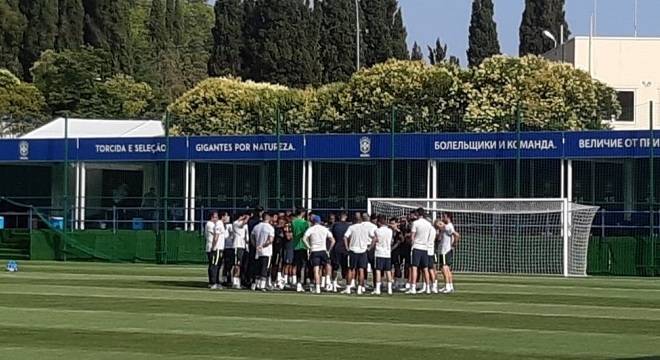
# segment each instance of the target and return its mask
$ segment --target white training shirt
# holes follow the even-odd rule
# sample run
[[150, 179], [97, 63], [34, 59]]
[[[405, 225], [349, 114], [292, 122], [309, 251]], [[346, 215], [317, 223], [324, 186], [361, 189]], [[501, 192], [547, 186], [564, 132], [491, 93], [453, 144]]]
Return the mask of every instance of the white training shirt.
[[366, 223], [361, 223], [350, 225], [344, 236], [349, 239], [349, 251], [356, 253], [365, 253], [371, 243], [370, 231], [372, 228], [368, 224], [372, 224], [368, 222]]
[[375, 256], [381, 258], [391, 258], [391, 249], [392, 245], [393, 231], [387, 226], [382, 226], [375, 230], [375, 237], [377, 241], [375, 249]]
[[448, 223], [450, 224], [446, 224], [444, 229], [442, 232], [441, 248], [440, 249], [442, 255], [444, 255], [448, 253], [448, 252], [452, 250], [452, 235], [456, 232], [452, 223]]
[[414, 233], [414, 237], [412, 240], [412, 249], [416, 249], [426, 251], [428, 251], [428, 239], [430, 235], [430, 231], [433, 229], [433, 225], [425, 218], [421, 218], [414, 221], [412, 225], [411, 232]]
[[327, 246], [327, 239], [333, 237], [329, 230], [325, 227], [319, 224], [315, 224], [306, 230], [304, 237], [305, 241], [309, 243], [312, 252], [319, 251], [328, 251]]
[[224, 244], [224, 248], [226, 249], [233, 248], [233, 227], [231, 223], [229, 223], [225, 225], [226, 234]]
[[435, 254], [435, 242], [437, 235], [437, 230], [433, 226], [429, 232], [429, 236], [427, 244], [428, 249], [427, 250], [428, 255], [430, 256], [434, 256]]
[[[257, 247], [262, 246], [268, 241], [269, 237], [274, 237], [275, 232], [273, 226], [265, 222], [261, 222], [253, 228], [252, 234], [255, 239], [255, 243]], [[271, 257], [272, 255], [272, 243], [265, 247], [264, 247], [259, 251], [257, 251], [257, 256], [260, 257], [264, 256]]]
[[[207, 221], [205, 229], [206, 241], [206, 252], [209, 252], [224, 249], [224, 227], [222, 221], [219, 221], [215, 223], [211, 221]], [[218, 241], [215, 247], [212, 247], [214, 238], [217, 233], [218, 237]]]
[[239, 249], [246, 249], [246, 241], [248, 234], [248, 228], [247, 223], [237, 220], [232, 223], [233, 237], [233, 243], [232, 248]]

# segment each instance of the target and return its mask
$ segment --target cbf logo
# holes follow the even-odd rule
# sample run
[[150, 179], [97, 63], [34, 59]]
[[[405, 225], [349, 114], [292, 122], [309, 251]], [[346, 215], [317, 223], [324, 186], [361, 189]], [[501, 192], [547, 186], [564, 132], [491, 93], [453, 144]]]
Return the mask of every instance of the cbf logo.
[[370, 157], [371, 145], [371, 139], [368, 137], [363, 137], [361, 138], [360, 139], [360, 157]]
[[21, 141], [18, 146], [19, 146], [19, 156], [20, 160], [28, 160], [29, 156], [29, 143], [26, 141]]

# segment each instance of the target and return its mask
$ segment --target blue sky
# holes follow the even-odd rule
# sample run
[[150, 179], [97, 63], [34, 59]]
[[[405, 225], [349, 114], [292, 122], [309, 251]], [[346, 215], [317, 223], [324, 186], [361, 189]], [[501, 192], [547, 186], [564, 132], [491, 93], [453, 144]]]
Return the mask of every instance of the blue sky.
[[[434, 44], [436, 37], [447, 43], [449, 54], [459, 56], [462, 65], [466, 63], [466, 53], [472, 0], [399, 0], [402, 8], [410, 46], [416, 41], [426, 50], [426, 44]], [[634, 0], [597, 0], [597, 35], [633, 36], [634, 32]], [[518, 55], [518, 31], [524, 6], [524, 0], [495, 0], [495, 16], [501, 48], [505, 54]], [[593, 0], [566, 0], [567, 21], [573, 35], [589, 35], [589, 19], [593, 9]], [[660, 36], [660, 0], [638, 0], [638, 36]]]

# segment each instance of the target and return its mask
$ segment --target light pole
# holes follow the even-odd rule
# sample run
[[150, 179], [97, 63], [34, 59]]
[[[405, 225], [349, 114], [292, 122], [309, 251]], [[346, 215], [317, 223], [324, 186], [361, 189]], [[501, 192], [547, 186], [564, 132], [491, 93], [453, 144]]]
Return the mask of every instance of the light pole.
[[547, 38], [554, 42], [553, 49], [556, 48], [557, 48], [557, 41], [554, 35], [548, 30], [543, 30], [542, 34]]
[[355, 0], [356, 18], [356, 71], [359, 71], [360, 67], [360, 30], [359, 9], [359, 1], [361, 0]]

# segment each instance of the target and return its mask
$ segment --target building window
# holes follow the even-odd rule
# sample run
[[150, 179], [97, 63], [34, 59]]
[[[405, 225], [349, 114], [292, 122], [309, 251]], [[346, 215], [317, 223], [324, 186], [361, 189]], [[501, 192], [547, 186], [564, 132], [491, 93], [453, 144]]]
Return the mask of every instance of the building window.
[[622, 121], [631, 122], [635, 121], [635, 91], [618, 91], [617, 94], [618, 100], [621, 105], [622, 110], [621, 114], [616, 121]]

